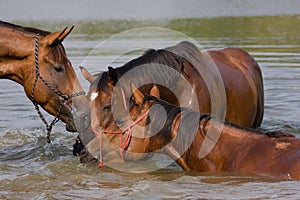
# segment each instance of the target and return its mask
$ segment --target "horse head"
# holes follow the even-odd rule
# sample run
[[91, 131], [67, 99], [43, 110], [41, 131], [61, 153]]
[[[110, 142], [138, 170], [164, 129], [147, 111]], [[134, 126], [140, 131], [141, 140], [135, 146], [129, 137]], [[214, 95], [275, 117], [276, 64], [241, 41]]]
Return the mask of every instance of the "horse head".
[[0, 54], [0, 78], [5, 78], [10, 79], [22, 85], [28, 98], [36, 105], [40, 105], [46, 111], [66, 123], [66, 129], [69, 131], [84, 131], [90, 124], [90, 112], [87, 99], [83, 94], [82, 88], [73, 69], [72, 65], [67, 56], [64, 48], [62, 44], [63, 40], [69, 35], [73, 27], [52, 33], [45, 31], [29, 27], [23, 27], [4, 22], [0, 22], [0, 43], [1, 47]]
[[86, 145], [90, 143], [95, 138], [95, 134], [90, 130], [98, 130], [110, 126], [113, 122], [113, 118], [111, 110], [112, 106], [111, 104], [113, 89], [114, 89], [117, 78], [116, 74], [113, 68], [109, 67], [108, 72], [102, 72], [93, 76], [85, 67], [80, 66], [80, 69], [83, 76], [90, 84], [89, 90], [87, 94], [87, 99], [88, 99], [91, 112], [91, 128], [79, 133], [79, 134], [73, 147], [73, 152], [74, 156], [80, 156], [80, 161], [83, 163], [88, 163], [96, 159], [94, 157], [86, 148]]
[[[109, 163], [119, 161], [117, 162], [124, 161], [124, 156], [128, 160], [139, 160], [147, 150], [148, 146], [143, 144], [150, 138], [144, 138], [144, 127], [147, 123], [148, 111], [151, 104], [147, 101], [142, 104], [144, 97], [143, 93], [132, 84], [132, 97], [129, 104], [130, 104], [129, 109], [124, 99], [124, 91], [119, 87], [115, 87], [111, 97], [110, 107], [111, 115], [102, 116], [99, 118], [95, 115], [92, 114], [92, 120], [99, 124], [105, 124], [105, 128], [99, 127], [101, 130], [97, 132], [93, 128], [85, 131], [84, 133], [80, 133], [73, 147], [73, 155], [80, 155], [80, 161], [86, 163], [95, 160], [95, 157], [100, 160], [100, 164], [104, 160]], [[151, 90], [150, 95], [159, 96], [158, 88], [155, 85]], [[119, 145], [123, 140], [122, 148], [123, 148], [122, 152], [119, 152], [121, 148]], [[133, 132], [137, 139], [130, 138]], [[99, 137], [101, 137], [101, 146], [99, 143]], [[124, 150], [126, 150], [126, 154], [122, 155]], [[85, 74], [85, 78], [91, 77]], [[102, 152], [99, 158], [99, 151]], [[98, 119], [93, 120], [94, 116]], [[88, 96], [92, 97], [93, 93]], [[136, 124], [138, 127], [133, 128]], [[90, 87], [94, 87], [92, 83]], [[96, 97], [93, 101], [97, 101]], [[142, 113], [142, 117], [138, 116]], [[141, 144], [139, 140], [143, 140]], [[97, 80], [93, 78], [92, 81]], [[130, 115], [127, 115], [129, 111]]]
[[114, 69], [110, 67], [108, 69], [110, 70], [94, 75], [90, 74], [84, 67], [80, 67], [81, 72], [84, 78], [90, 83], [90, 87], [87, 96], [89, 103], [91, 111], [91, 115], [93, 115], [91, 123], [91, 128], [96, 129], [100, 127], [105, 128], [111, 123], [113, 119], [111, 111], [111, 107], [112, 94], [116, 83], [118, 79]]
[[[31, 95], [33, 102], [34, 102], [42, 106], [46, 111], [55, 116], [57, 115], [62, 121], [66, 123], [66, 129], [69, 131], [84, 131], [90, 124], [90, 112], [87, 99], [82, 92], [82, 88], [73, 69], [72, 65], [67, 56], [63, 46], [62, 42], [73, 29], [73, 27], [69, 29], [65, 29], [45, 36], [41, 36], [40, 41], [36, 41], [35, 52], [35, 59], [38, 63], [38, 67], [36, 63], [36, 70], [31, 79], [28, 78], [24, 84], [25, 90], [28, 96]], [[33, 79], [36, 83], [32, 83]], [[37, 47], [38, 49], [38, 55], [37, 53]], [[38, 61], [36, 58], [38, 56]]]

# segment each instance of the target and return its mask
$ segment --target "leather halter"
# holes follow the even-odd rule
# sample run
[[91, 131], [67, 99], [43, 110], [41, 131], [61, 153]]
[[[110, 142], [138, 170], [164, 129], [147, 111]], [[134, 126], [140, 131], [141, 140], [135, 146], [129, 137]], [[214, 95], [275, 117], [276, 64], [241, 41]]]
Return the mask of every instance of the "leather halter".
[[[59, 120], [60, 115], [63, 107], [66, 102], [70, 99], [81, 95], [85, 95], [85, 91], [81, 91], [76, 93], [72, 93], [68, 95], [64, 94], [57, 89], [53, 87], [41, 76], [39, 68], [39, 34], [37, 33], [35, 37], [35, 78], [33, 86], [31, 93], [31, 100], [34, 105], [37, 112], [39, 116], [42, 121], [46, 126], [47, 134], [47, 142], [51, 144], [50, 136], [52, 128]], [[34, 95], [35, 89], [38, 79], [39, 79], [46, 85], [48, 89], [55, 93], [58, 96], [63, 99], [57, 113], [54, 118], [50, 124], [48, 123], [40, 110], [39, 106], [34, 100]]]

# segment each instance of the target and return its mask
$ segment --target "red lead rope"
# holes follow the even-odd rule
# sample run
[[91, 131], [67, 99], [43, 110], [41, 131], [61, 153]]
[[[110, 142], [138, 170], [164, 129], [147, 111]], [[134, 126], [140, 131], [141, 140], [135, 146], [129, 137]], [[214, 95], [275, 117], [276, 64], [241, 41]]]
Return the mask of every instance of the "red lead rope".
[[[135, 120], [135, 121], [126, 128], [124, 130], [120, 131], [101, 130], [98, 132], [90, 128], [91, 131], [98, 136], [99, 136], [99, 167], [103, 167], [104, 165], [103, 161], [102, 148], [102, 134], [119, 134], [120, 136], [120, 142], [119, 146], [120, 150], [120, 154], [122, 161], [125, 161], [124, 156], [124, 151], [129, 145], [132, 135], [132, 128], [136, 125], [142, 120], [149, 114], [150, 110], [149, 110], [146, 112]], [[128, 130], [128, 134], [127, 135], [124, 144], [122, 137]]]
[[[93, 133], [99, 136], [99, 167], [103, 167], [104, 165], [103, 161], [102, 148], [102, 134], [119, 134], [120, 136], [120, 142], [119, 146], [120, 150], [120, 155], [123, 162], [125, 161], [124, 156], [124, 152], [125, 148], [129, 146], [129, 143], [131, 139], [132, 135], [132, 128], [136, 125], [148, 115], [150, 110], [149, 110], [146, 112], [138, 118], [130, 125], [125, 129], [121, 131], [117, 131], [101, 130], [98, 132], [94, 130], [91, 127], [90, 129]], [[123, 89], [120, 91], [122, 92], [123, 102], [125, 109], [127, 109], [126, 99], [125, 94]], [[124, 145], [123, 142], [122, 137], [128, 130], [128, 133], [126, 137]]]

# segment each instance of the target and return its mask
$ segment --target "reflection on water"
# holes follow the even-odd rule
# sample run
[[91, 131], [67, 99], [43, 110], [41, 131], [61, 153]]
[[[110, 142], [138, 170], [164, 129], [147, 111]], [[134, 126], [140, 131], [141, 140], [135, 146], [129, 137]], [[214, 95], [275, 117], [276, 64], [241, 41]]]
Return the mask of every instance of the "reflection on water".
[[[242, 176], [238, 174], [188, 173], [182, 171], [175, 165], [150, 173], [132, 174], [120, 172], [106, 168], [99, 169], [96, 165], [86, 166], [79, 163], [78, 159], [72, 156], [72, 145], [75, 140], [75, 134], [65, 132], [63, 123], [56, 125], [52, 134], [53, 140], [51, 145], [46, 144], [44, 126], [37, 116], [31, 103], [25, 96], [22, 88], [15, 83], [5, 80], [1, 80], [0, 89], [0, 190], [0, 199], [78, 199], [82, 198], [91, 199], [159, 199], [163, 198], [188, 199], [202, 198], [219, 199], [261, 199], [272, 198], [297, 199], [300, 195], [299, 189], [300, 182], [279, 182], [268, 177]], [[83, 61], [86, 55], [98, 44], [112, 34], [131, 28], [143, 26], [159, 26], [173, 29], [186, 34], [194, 38], [206, 48], [214, 48], [230, 46], [243, 48], [250, 52], [260, 64], [263, 72], [265, 87], [265, 115], [262, 128], [272, 130], [276, 129], [296, 134], [299, 138], [300, 130], [300, 108], [299, 104], [300, 94], [300, 32], [296, 27], [300, 27], [300, 18], [296, 16], [285, 16], [281, 17], [252, 17], [230, 18], [171, 20], [163, 22], [159, 21], [144, 21], [140, 22], [120, 21], [72, 21], [76, 26], [75, 30], [64, 43], [69, 56], [76, 70]], [[97, 72], [106, 68], [105, 63], [111, 61], [120, 49], [124, 48], [129, 44], [116, 42], [113, 47], [104, 53], [92, 57], [91, 65], [86, 67], [93, 72]], [[72, 22], [55, 23], [43, 22], [28, 23], [24, 24], [52, 30], [57, 30]], [[79, 74], [80, 82], [87, 88], [88, 85]], [[146, 168], [149, 164], [141, 162], [138, 168]], [[127, 167], [137, 167], [129, 163]]]

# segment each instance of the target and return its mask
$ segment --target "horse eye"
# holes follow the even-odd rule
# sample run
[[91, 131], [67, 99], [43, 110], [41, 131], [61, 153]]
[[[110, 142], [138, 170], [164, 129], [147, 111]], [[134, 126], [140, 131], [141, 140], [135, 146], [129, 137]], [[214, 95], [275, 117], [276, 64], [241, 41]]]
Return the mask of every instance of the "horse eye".
[[111, 105], [108, 105], [106, 106], [102, 109], [110, 111], [111, 109]]
[[58, 66], [53, 68], [56, 70], [54, 71], [58, 72], [62, 72], [63, 70], [63, 66]]

